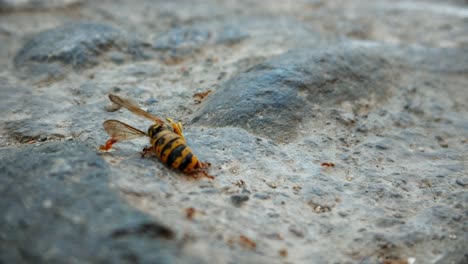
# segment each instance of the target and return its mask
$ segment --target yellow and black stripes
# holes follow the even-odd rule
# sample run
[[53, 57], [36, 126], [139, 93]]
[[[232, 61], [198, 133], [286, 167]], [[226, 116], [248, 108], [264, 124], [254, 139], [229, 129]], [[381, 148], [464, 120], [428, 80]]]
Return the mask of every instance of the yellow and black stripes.
[[150, 138], [151, 146], [143, 148], [142, 157], [150, 153], [155, 155], [165, 164], [172, 168], [177, 169], [185, 173], [195, 176], [200, 174], [212, 180], [214, 177], [207, 174], [206, 170], [209, 166], [209, 163], [200, 162], [187, 145], [183, 133], [182, 123], [178, 122], [174, 122], [171, 118], [167, 118], [168, 124], [161, 119], [140, 108], [133, 100], [122, 98], [116, 95], [110, 94], [109, 97], [111, 101], [119, 106], [124, 108], [137, 115], [153, 121], [153, 125], [149, 127], [147, 133], [122, 122], [117, 120], [106, 120], [103, 124], [105, 130], [111, 138], [107, 141], [105, 145], [100, 146], [101, 151], [109, 151], [116, 142], [147, 136]]
[[199, 162], [198, 158], [194, 155], [192, 151], [186, 144], [183, 138], [169, 129], [163, 127], [159, 127], [159, 129], [152, 131], [156, 133], [151, 133], [151, 145], [152, 145], [156, 155], [161, 161], [170, 167], [177, 169], [183, 172], [189, 173], [194, 171], [199, 166]]

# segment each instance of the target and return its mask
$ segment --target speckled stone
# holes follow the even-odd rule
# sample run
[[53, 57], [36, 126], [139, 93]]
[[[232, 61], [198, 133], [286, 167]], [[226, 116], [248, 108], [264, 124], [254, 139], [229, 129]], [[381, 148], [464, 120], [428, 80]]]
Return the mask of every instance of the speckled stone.
[[376, 52], [370, 52], [362, 48], [349, 48], [344, 45], [325, 49], [292, 51], [251, 68], [223, 84], [222, 88], [210, 97], [194, 116], [193, 122], [204, 125], [219, 126], [238, 126], [263, 136], [283, 141], [289, 140], [295, 136], [299, 124], [313, 118], [311, 114], [314, 104], [325, 106], [336, 105], [346, 101], [354, 101], [372, 96], [381, 100], [386, 98], [390, 88], [389, 84], [394, 76], [388, 62]]
[[[0, 252], [0, 263], [76, 262], [151, 263], [383, 263], [390, 261], [424, 263], [466, 263], [468, 190], [466, 185], [468, 142], [466, 19], [468, 14], [461, 0], [445, 1], [357, 1], [322, 0], [275, 1], [121, 1], [79, 1], [19, 1], [0, 1], [0, 7], [14, 3], [14, 8], [0, 10], [0, 192]], [[108, 99], [109, 92], [134, 100], [141, 108], [162, 119], [171, 118], [182, 123], [187, 144], [199, 159], [211, 164], [207, 171], [214, 179], [192, 177], [169, 168], [152, 155], [141, 158], [141, 150], [150, 143], [147, 137], [119, 141], [109, 153], [98, 150], [109, 138], [101, 123], [114, 118], [145, 132], [153, 121], [138, 117], [124, 109], [116, 109]], [[54, 2], [58, 5], [46, 7], [41, 4]]]
[[108, 165], [95, 152], [79, 142], [67, 141], [68, 142], [49, 143], [39, 146], [31, 146], [21, 149], [1, 150], [0, 170], [3, 174], [0, 178], [0, 188], [4, 198], [0, 202], [0, 207], [3, 213], [0, 223], [0, 248], [2, 252], [0, 260], [6, 263], [33, 262], [61, 262], [65, 261], [86, 262], [113, 261], [118, 262], [134, 261], [170, 263], [169, 259], [179, 258], [190, 263], [197, 263], [196, 259], [184, 260], [184, 256], [176, 257], [177, 247], [170, 241], [176, 237], [171, 229], [126, 205], [108, 185]]

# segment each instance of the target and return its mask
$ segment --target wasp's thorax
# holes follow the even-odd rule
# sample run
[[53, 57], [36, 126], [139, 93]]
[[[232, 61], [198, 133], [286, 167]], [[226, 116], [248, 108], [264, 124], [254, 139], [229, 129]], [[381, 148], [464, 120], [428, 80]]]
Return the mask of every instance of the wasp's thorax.
[[155, 124], [151, 126], [150, 126], [148, 130], [148, 135], [150, 138], [154, 138], [156, 135], [162, 131], [168, 130], [171, 129], [167, 126], [163, 124]]

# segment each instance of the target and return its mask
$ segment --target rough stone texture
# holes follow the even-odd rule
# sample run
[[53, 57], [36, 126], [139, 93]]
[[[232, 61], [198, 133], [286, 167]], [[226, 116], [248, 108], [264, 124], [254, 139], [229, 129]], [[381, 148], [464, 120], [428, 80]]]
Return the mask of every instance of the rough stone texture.
[[88, 23], [81, 23], [77, 24], [72, 24], [52, 29], [48, 31], [40, 33], [27, 42], [21, 50], [19, 51], [14, 60], [16, 66], [20, 67], [30, 62], [52, 62], [57, 61], [69, 64], [75, 67], [80, 68], [97, 63], [92, 61], [101, 51], [116, 42], [120, 34], [119, 32], [111, 27], [104, 25]]
[[216, 43], [221, 44], [236, 44], [249, 37], [249, 34], [248, 34], [244, 31], [238, 27], [234, 26], [230, 26], [228, 25], [223, 27], [217, 37]]
[[194, 28], [174, 28], [164, 34], [157, 37], [154, 42], [153, 47], [158, 50], [171, 50], [173, 56], [181, 56], [194, 52], [198, 48], [208, 41], [210, 37], [210, 32]]
[[[0, 230], [1, 262], [66, 262], [73, 255], [75, 262], [188, 263], [404, 263], [468, 263], [467, 184], [468, 122], [467, 5], [465, 1], [303, 0], [293, 1], [138, 1], [84, 1], [77, 5], [64, 5], [59, 8], [18, 8], [0, 13], [0, 185], [2, 192]], [[145, 131], [151, 123], [123, 110], [113, 111], [107, 96], [110, 92], [133, 98], [146, 110], [162, 118], [170, 117], [183, 122], [188, 144], [199, 158], [212, 164], [209, 173], [216, 179], [193, 179], [170, 169], [153, 157], [141, 158], [140, 152], [149, 139], [143, 138], [117, 144], [112, 152], [101, 153], [96, 149], [108, 139], [101, 125], [105, 119], [118, 119]], [[84, 22], [109, 29], [107, 45], [99, 46], [79, 30], [54, 45], [57, 29]], [[52, 54], [68, 54], [54, 59], [28, 60], [19, 67], [15, 63], [28, 41], [44, 33], [43, 41], [56, 49], [43, 49]], [[188, 29], [204, 32], [202, 42], [183, 33], [163, 49], [155, 49], [154, 43], [175, 29]], [[83, 67], [75, 68], [73, 58], [80, 58]]]
[[0, 12], [24, 10], [36, 10], [56, 8], [64, 7], [75, 4], [79, 4], [83, 0], [26, 0], [0, 0]]
[[157, 51], [163, 53], [158, 55], [165, 63], [174, 64], [180, 63], [183, 60], [191, 57], [209, 46], [226, 44], [227, 45], [233, 45], [240, 42], [248, 37], [249, 35], [238, 27], [226, 25], [222, 26], [218, 25], [212, 25], [200, 23], [196, 25], [172, 28], [168, 31], [156, 36], [153, 42], [152, 48]]
[[195, 258], [190, 260], [182, 255], [176, 247], [175, 235], [171, 229], [128, 206], [115, 191], [109, 189], [108, 165], [92, 150], [79, 142], [67, 141], [27, 147], [20, 150], [2, 149], [0, 164], [1, 177], [0, 186], [3, 198], [0, 202], [2, 213], [0, 224], [0, 262], [5, 263], [57, 263], [65, 261], [75, 263], [83, 262], [144, 263], [170, 263], [176, 259], [186, 262], [197, 263]]
[[387, 47], [388, 56], [394, 58], [398, 64], [404, 67], [409, 67], [415, 69], [424, 69], [432, 72], [455, 73], [462, 74], [468, 72], [468, 47], [458, 48], [439, 48], [417, 47], [401, 47], [397, 48], [393, 47]]
[[53, 78], [57, 78], [64, 74], [61, 64], [69, 65], [76, 69], [84, 69], [95, 65], [99, 63], [99, 55], [112, 48], [123, 49], [127, 46], [122, 33], [108, 25], [92, 23], [72, 23], [42, 32], [34, 36], [19, 50], [14, 59], [15, 66], [19, 69], [28, 68], [27, 74], [40, 75], [46, 74]]
[[389, 92], [391, 82], [395, 77], [389, 68], [389, 63], [378, 55], [361, 48], [350, 48], [344, 45], [327, 49], [292, 51], [251, 68], [225, 83], [218, 91], [209, 98], [195, 115], [194, 120], [204, 125], [217, 126], [239, 126], [264, 136], [284, 141], [288, 141], [296, 136], [299, 124], [314, 119], [313, 105], [325, 106], [336, 105], [346, 101], [353, 102], [364, 99], [374, 99], [381, 102]]

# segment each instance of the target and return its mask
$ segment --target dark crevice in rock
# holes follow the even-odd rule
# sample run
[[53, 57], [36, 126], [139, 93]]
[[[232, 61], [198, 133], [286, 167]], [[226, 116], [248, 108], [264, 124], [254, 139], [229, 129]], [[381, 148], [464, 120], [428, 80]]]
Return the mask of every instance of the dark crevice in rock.
[[128, 228], [118, 229], [112, 232], [112, 238], [119, 238], [127, 236], [139, 236], [153, 238], [161, 238], [170, 239], [174, 238], [174, 232], [170, 229], [158, 223], [142, 223], [137, 226], [132, 228]]

